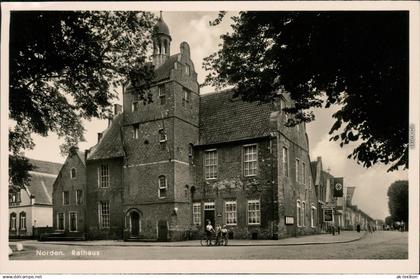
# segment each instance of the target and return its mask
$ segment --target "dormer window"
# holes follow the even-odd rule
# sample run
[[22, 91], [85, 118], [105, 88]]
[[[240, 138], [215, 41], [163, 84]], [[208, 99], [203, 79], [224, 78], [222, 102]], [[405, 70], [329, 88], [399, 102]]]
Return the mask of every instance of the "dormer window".
[[160, 100], [160, 104], [163, 105], [167, 104], [166, 103], [166, 98], [165, 85], [159, 85], [158, 88], [158, 96]]
[[74, 168], [72, 168], [70, 173], [71, 179], [77, 178], [76, 177], [76, 169]]

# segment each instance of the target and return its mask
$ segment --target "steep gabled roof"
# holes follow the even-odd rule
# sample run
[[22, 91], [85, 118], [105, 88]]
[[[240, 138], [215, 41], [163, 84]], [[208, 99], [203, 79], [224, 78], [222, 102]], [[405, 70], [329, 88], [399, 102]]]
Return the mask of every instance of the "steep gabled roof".
[[94, 160], [115, 158], [124, 156], [124, 154], [121, 137], [121, 129], [123, 117], [122, 113], [116, 116], [113, 120], [110, 126], [104, 131], [101, 139], [98, 144], [92, 147], [88, 155], [87, 160]]
[[63, 164], [44, 161], [39, 160], [29, 159], [29, 161], [33, 166], [33, 170], [29, 172], [30, 176], [30, 183], [28, 187], [25, 187], [29, 194], [35, 197], [35, 204], [41, 204], [52, 205], [52, 194], [53, 184]]
[[62, 164], [58, 163], [51, 162], [38, 160], [33, 159], [29, 159], [30, 164], [32, 164], [33, 168], [33, 170], [31, 171], [37, 172], [57, 175], [59, 172], [61, 168]]
[[243, 101], [239, 98], [233, 98], [233, 92], [229, 90], [220, 92], [207, 94], [200, 96], [200, 135], [199, 144], [203, 145], [247, 139], [268, 136], [274, 129], [270, 127], [270, 113], [275, 111], [274, 105], [270, 103], [249, 102]]
[[82, 161], [83, 165], [86, 165], [85, 159], [85, 155], [84, 152], [78, 150], [77, 153], [78, 156], [81, 161]]
[[52, 205], [52, 198], [53, 184], [56, 178], [56, 176], [49, 174], [35, 173], [31, 172], [31, 180], [30, 185], [26, 188], [29, 193], [35, 198], [35, 204]]

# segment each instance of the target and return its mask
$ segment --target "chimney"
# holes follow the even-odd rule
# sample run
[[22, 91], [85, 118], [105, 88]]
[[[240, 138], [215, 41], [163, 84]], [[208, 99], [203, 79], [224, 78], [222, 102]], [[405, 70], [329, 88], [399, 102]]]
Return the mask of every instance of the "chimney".
[[114, 104], [114, 118], [120, 113], [122, 112], [122, 105], [118, 104]]
[[99, 143], [102, 137], [103, 133], [98, 133], [98, 143]]

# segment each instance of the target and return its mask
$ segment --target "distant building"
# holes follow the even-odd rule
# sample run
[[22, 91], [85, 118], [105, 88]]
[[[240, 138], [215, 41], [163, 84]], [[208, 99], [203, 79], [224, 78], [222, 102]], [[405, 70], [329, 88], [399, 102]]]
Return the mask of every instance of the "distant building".
[[31, 178], [30, 185], [19, 190], [14, 190], [15, 187], [11, 187], [9, 191], [9, 237], [31, 237], [33, 234], [33, 229], [39, 227], [53, 227], [52, 216], [53, 207], [52, 202], [52, 189], [53, 183], [56, 178], [62, 164], [30, 159], [29, 161], [33, 166], [33, 170], [29, 172]]
[[85, 213], [77, 212], [77, 231], [84, 226], [86, 234], [92, 239], [140, 239], [179, 240], [184, 239], [191, 233], [196, 235], [203, 230], [206, 223], [226, 225], [234, 238], [275, 238], [315, 233], [319, 231], [318, 203], [310, 164], [308, 140], [304, 124], [289, 128], [284, 125], [288, 117], [281, 109], [293, 104], [286, 93], [281, 94], [273, 104], [249, 103], [233, 97], [232, 91], [224, 91], [201, 95], [188, 43], [180, 43], [180, 53], [170, 55], [171, 38], [168, 26], [160, 19], [157, 26], [157, 33], [154, 37], [153, 61], [155, 69], [155, 79], [150, 90], [153, 102], [145, 104], [139, 100], [131, 84], [123, 88], [123, 108], [115, 106], [114, 115], [109, 127], [102, 133], [98, 133], [98, 143], [88, 151], [85, 163], [86, 178], [85, 189], [82, 181], [73, 184], [69, 169], [75, 168], [78, 173], [83, 172], [84, 167], [76, 154], [68, 158], [55, 185], [54, 204], [54, 215], [61, 214], [54, 223], [57, 228], [67, 230], [73, 221], [66, 221], [70, 216], [77, 189], [83, 189]]
[[319, 222], [321, 231], [329, 231], [329, 227], [333, 225], [344, 230], [356, 230], [358, 224], [362, 230], [368, 230], [368, 224], [373, 228], [375, 225], [375, 220], [361, 210], [355, 205], [352, 204], [352, 199], [355, 191], [355, 187], [345, 185], [341, 185], [343, 189], [342, 197], [334, 196], [334, 181], [340, 179], [323, 170], [322, 163], [322, 158], [318, 156], [317, 161], [311, 162], [311, 168], [314, 175], [315, 190], [316, 190], [318, 201]]
[[333, 189], [332, 187], [334, 176], [327, 171], [323, 170], [322, 161], [322, 157], [317, 157], [317, 161], [311, 162], [311, 167], [314, 173], [314, 180], [318, 201], [317, 205], [317, 209], [319, 212], [319, 219], [320, 229], [323, 231], [327, 231], [329, 226], [336, 224], [338, 225], [339, 221], [336, 219], [339, 214], [337, 210], [337, 200], [333, 196]]

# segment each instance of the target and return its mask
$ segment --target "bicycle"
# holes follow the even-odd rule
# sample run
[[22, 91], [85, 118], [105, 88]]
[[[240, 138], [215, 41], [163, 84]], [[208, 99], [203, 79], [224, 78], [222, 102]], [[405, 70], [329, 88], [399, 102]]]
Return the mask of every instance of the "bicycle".
[[216, 241], [215, 236], [214, 238], [215, 234], [216, 233], [212, 233], [210, 236], [210, 238], [207, 237], [207, 234], [202, 235], [200, 242], [201, 246], [210, 246], [215, 245]]
[[228, 242], [227, 234], [226, 236], [223, 236], [217, 237], [215, 233], [212, 233], [209, 239], [208, 239], [206, 234], [202, 236], [202, 237], [200, 241], [201, 246], [227, 246]]
[[216, 246], [227, 246], [228, 244], [228, 239], [227, 235], [221, 235], [218, 237], [216, 237], [216, 240], [214, 244]]

